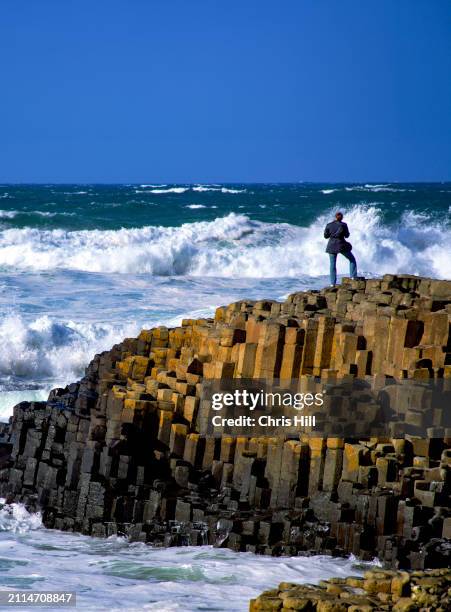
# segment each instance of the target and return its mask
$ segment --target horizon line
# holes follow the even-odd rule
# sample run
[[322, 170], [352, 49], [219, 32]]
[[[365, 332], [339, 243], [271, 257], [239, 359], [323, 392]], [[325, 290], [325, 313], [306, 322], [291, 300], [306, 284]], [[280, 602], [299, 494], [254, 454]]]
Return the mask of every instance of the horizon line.
[[396, 180], [388, 181], [383, 179], [377, 180], [371, 180], [365, 179], [344, 181], [319, 180], [261, 181], [222, 181], [218, 180], [206, 181], [154, 181], [150, 180], [122, 181], [22, 181], [0, 181], [0, 186], [25, 186], [66, 185], [129, 185], [144, 185], [146, 184], [158, 186], [167, 185], [240, 185], [297, 185], [308, 184], [313, 185], [317, 184], [324, 185], [340, 185], [359, 184], [363, 183], [371, 185], [419, 184], [439, 185], [451, 183], [451, 178], [446, 180]]

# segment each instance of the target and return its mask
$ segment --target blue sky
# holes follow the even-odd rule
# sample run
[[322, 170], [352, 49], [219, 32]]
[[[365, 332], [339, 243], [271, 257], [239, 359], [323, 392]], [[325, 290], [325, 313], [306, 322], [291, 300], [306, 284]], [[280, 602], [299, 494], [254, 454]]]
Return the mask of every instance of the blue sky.
[[0, 182], [125, 182], [270, 181], [451, 180], [451, 2], [447, 0], [175, 0], [38, 0], [2, 0], [0, 27], [1, 96]]

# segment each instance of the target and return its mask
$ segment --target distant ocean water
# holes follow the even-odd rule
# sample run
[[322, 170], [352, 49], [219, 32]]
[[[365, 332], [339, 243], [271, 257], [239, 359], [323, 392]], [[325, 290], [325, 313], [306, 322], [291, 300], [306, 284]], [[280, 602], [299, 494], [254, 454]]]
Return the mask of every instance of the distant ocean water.
[[[14, 404], [24, 399], [44, 399], [52, 387], [65, 384], [79, 377], [93, 355], [143, 328], [159, 324], [177, 324], [184, 315], [212, 315], [216, 306], [243, 298], [282, 298], [292, 291], [324, 286], [328, 281], [328, 263], [322, 229], [337, 209], [344, 210], [361, 275], [374, 276], [393, 271], [451, 278], [451, 184], [300, 184], [231, 185], [227, 184], [191, 185], [0, 185], [0, 419], [10, 415]], [[339, 261], [339, 273], [347, 273], [346, 261]]]

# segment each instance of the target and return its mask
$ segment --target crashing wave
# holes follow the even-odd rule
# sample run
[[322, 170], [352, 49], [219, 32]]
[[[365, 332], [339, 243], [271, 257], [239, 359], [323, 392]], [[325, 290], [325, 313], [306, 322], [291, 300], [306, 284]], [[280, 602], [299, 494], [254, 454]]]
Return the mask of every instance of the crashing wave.
[[[331, 212], [321, 215], [306, 228], [286, 223], [269, 223], [253, 220], [243, 214], [232, 213], [214, 220], [185, 223], [177, 227], [148, 226], [134, 229], [69, 231], [61, 230], [44, 230], [36, 228], [6, 229], [0, 232], [0, 266], [7, 269], [20, 270], [43, 270], [64, 269], [108, 273], [145, 273], [157, 276], [198, 276], [266, 278], [303, 276], [307, 271], [310, 276], [324, 275], [325, 242], [323, 238], [323, 229], [330, 216]], [[384, 222], [381, 210], [375, 205], [358, 206], [343, 209], [351, 231], [351, 239], [361, 272], [376, 275], [387, 273], [407, 273], [451, 277], [451, 229], [428, 217], [419, 220], [418, 214], [411, 211], [404, 213], [398, 223], [388, 225]]]
[[152, 189], [151, 188], [150, 193], [157, 194], [165, 194], [169, 193], [182, 194], [189, 190], [189, 187], [172, 187], [167, 189], [159, 188]]
[[[41, 400], [46, 399], [49, 389], [57, 385], [63, 385], [82, 376], [84, 369], [95, 353], [109, 349], [116, 342], [124, 337], [135, 335], [139, 332], [137, 323], [129, 323], [122, 325], [52, 321], [47, 315], [31, 320], [19, 314], [7, 314], [0, 316], [0, 341], [2, 348], [0, 355], [0, 417], [11, 414], [11, 406], [25, 398], [29, 400]], [[23, 381], [33, 381], [39, 385], [39, 389], [22, 390]]]
[[42, 527], [42, 518], [40, 513], [29, 513], [23, 505], [18, 503], [6, 504], [4, 499], [0, 499], [0, 532], [5, 532], [5, 531], [22, 534], [32, 530], [38, 529]]
[[20, 211], [14, 210], [0, 210], [0, 218], [11, 219], [15, 218], [19, 213], [20, 215]]

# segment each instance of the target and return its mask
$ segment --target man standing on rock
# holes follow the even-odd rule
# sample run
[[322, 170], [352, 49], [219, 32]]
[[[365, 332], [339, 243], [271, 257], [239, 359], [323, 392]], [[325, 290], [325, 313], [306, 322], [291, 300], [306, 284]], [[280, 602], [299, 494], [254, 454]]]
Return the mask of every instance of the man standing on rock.
[[337, 255], [340, 253], [349, 260], [350, 266], [350, 276], [355, 279], [357, 276], [357, 265], [356, 260], [351, 251], [353, 246], [345, 240], [350, 234], [347, 224], [343, 222], [343, 215], [340, 211], [335, 214], [335, 220], [327, 224], [324, 233], [324, 238], [329, 239], [326, 250], [330, 258], [330, 280], [331, 286], [336, 285], [336, 263]]

